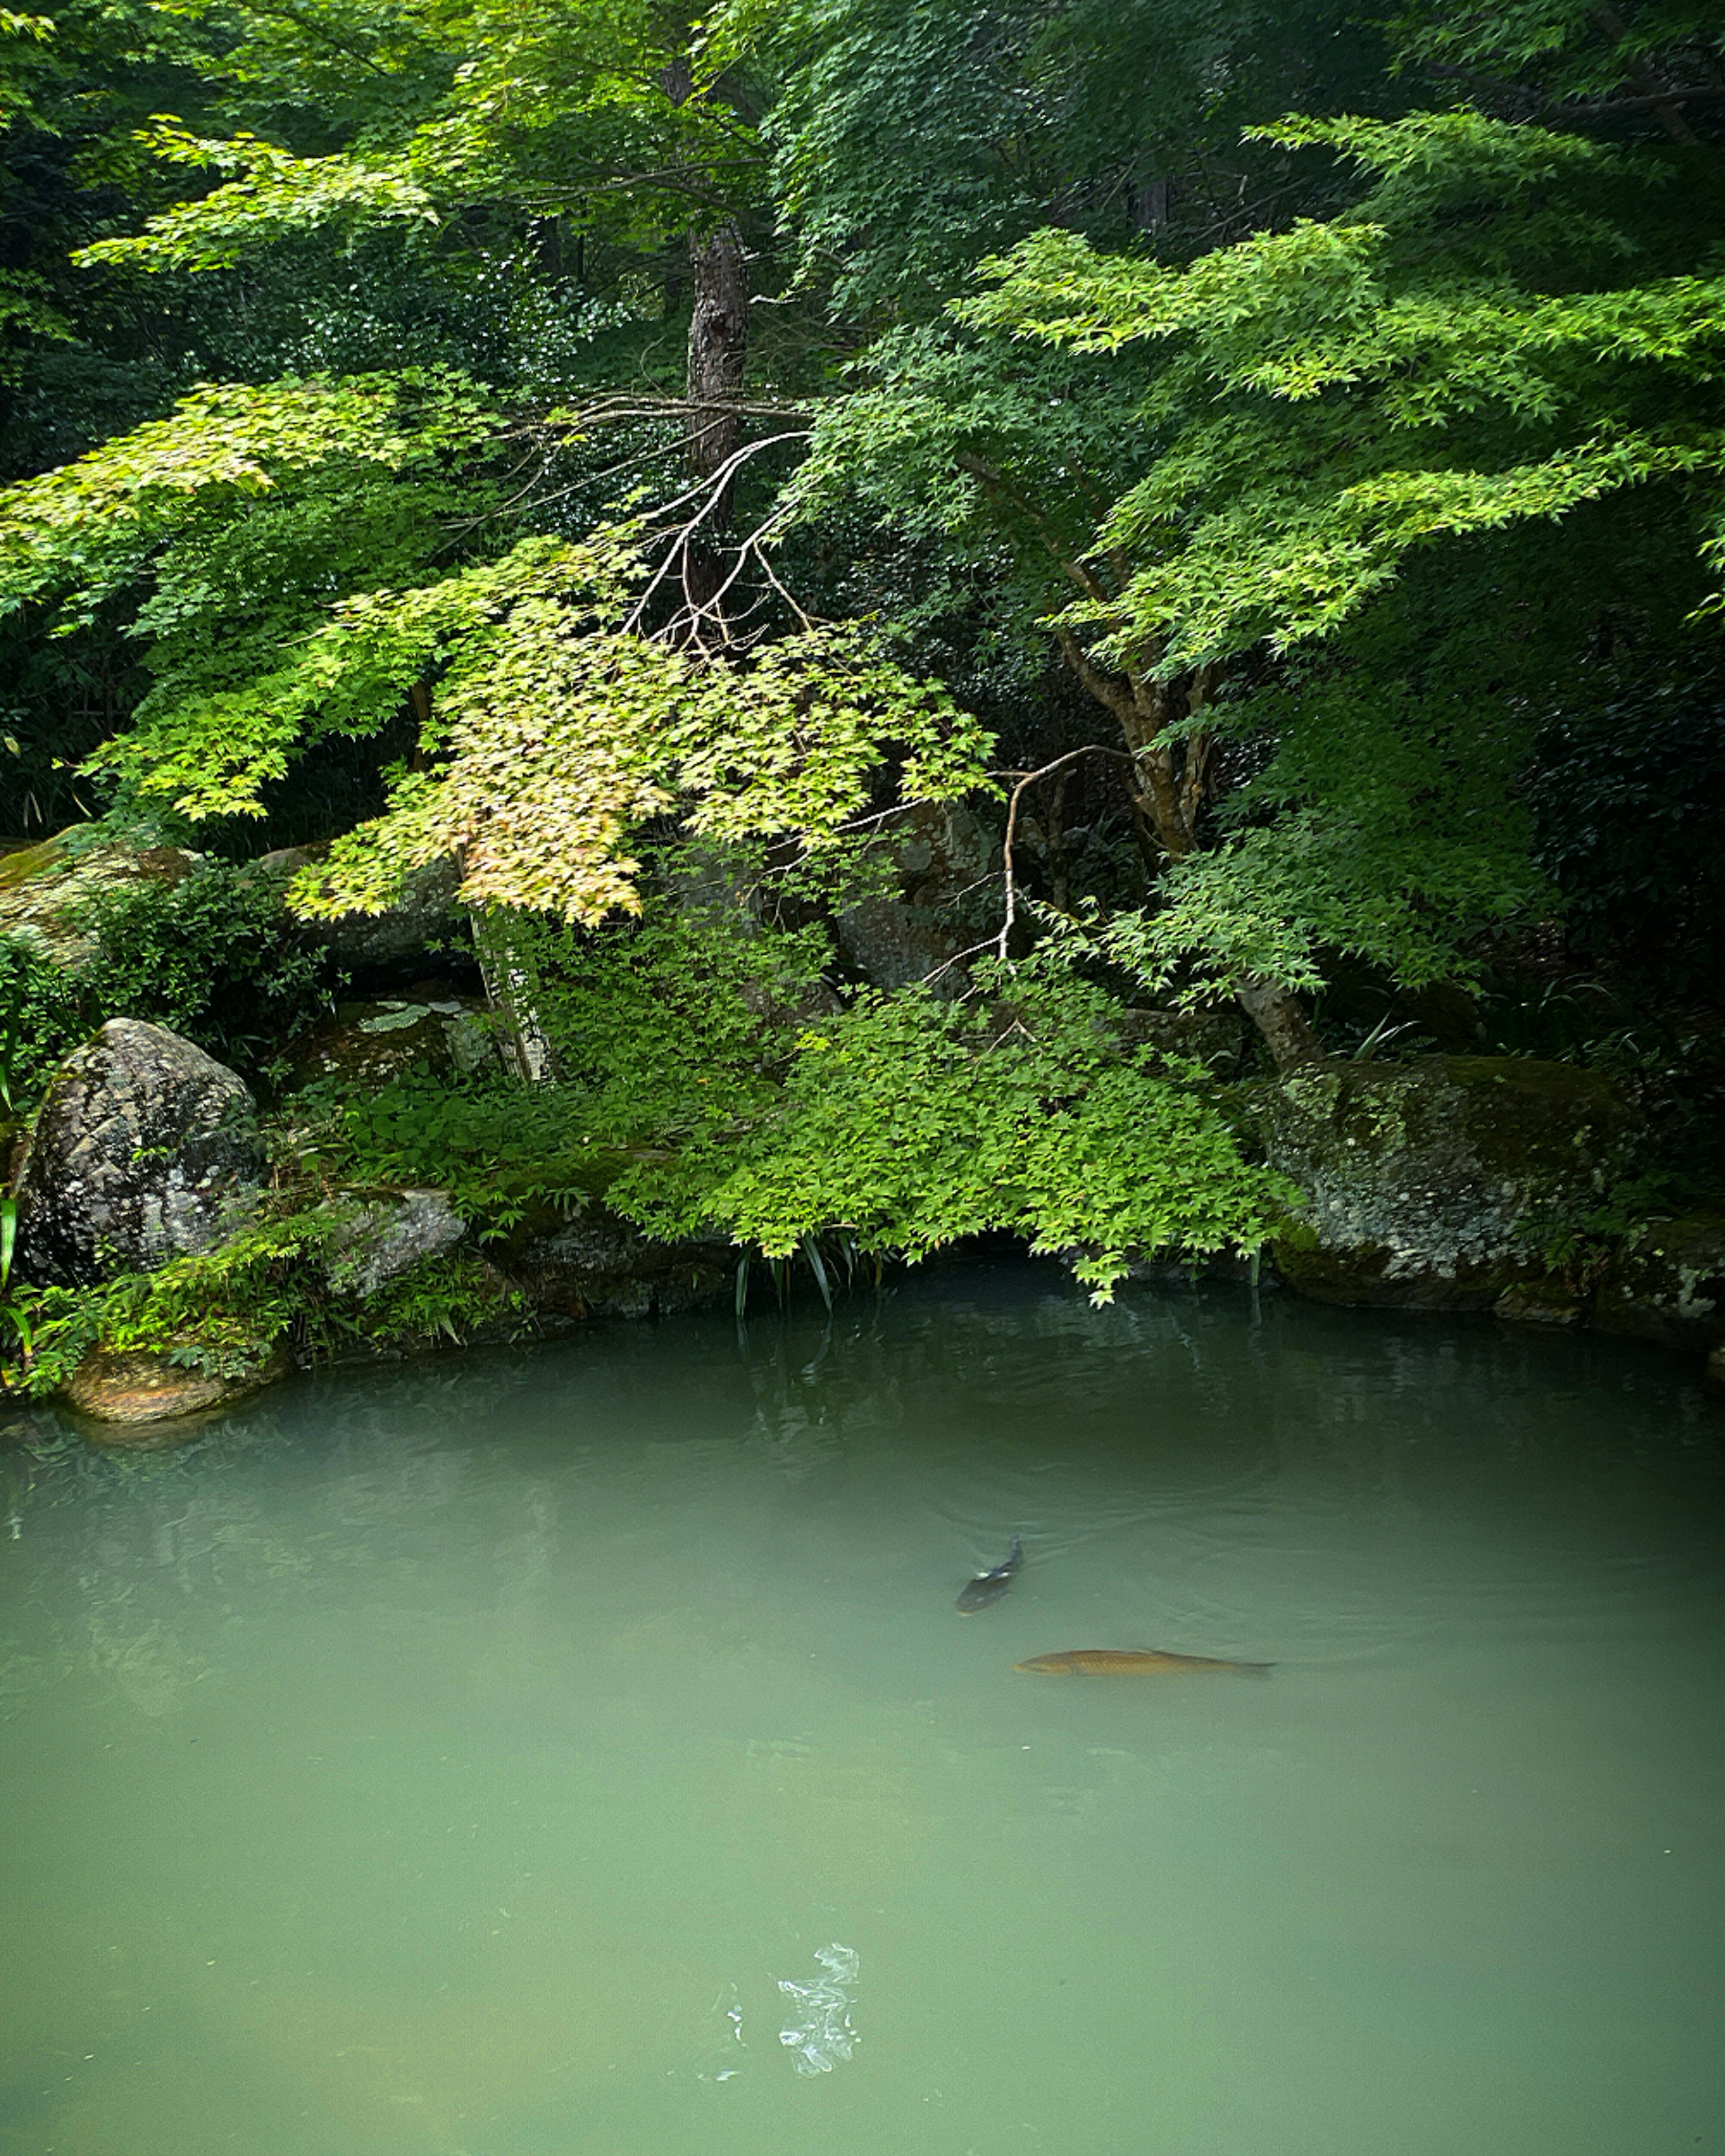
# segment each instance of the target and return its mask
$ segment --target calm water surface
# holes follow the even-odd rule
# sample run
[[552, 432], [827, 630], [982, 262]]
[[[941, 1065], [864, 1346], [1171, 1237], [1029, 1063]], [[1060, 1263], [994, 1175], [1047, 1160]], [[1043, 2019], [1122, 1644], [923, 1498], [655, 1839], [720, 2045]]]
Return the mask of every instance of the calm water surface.
[[[1098, 1314], [1050, 1271], [1010, 1265], [932, 1274], [882, 1298], [750, 1327], [706, 1317], [285, 1388], [218, 1422], [179, 1454], [106, 1457], [41, 1417], [0, 1448], [0, 2153], [14, 2156], [1646, 2156], [1725, 2147], [1725, 1600], [1720, 1563], [1724, 1416], [1657, 1354], [1209, 1291], [1140, 1294]], [[1275, 1661], [1271, 1679], [1064, 1680], [1016, 1673], [1015, 1659], [1062, 1648], [1138, 1645]], [[960, 1619], [953, 1597], [1020, 1533], [1026, 1567], [996, 1608]]]

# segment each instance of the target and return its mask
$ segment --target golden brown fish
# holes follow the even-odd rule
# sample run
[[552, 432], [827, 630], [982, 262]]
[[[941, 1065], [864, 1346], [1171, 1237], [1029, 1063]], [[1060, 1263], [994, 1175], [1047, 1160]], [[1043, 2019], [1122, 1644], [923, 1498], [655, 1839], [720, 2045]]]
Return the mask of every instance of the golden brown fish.
[[1091, 1675], [1230, 1674], [1245, 1676], [1265, 1677], [1274, 1665], [1268, 1663], [1235, 1661], [1153, 1650], [1122, 1650], [1089, 1649], [1045, 1654], [1014, 1665], [1018, 1670], [1040, 1673]]

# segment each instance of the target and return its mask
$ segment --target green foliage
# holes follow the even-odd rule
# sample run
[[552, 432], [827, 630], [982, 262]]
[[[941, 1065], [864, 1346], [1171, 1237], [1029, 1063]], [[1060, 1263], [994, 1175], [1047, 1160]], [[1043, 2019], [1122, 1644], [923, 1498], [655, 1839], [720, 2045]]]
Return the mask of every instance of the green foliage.
[[[1590, 0], [1494, 0], [1490, 7], [1456, 7], [1444, 0], [1417, 0], [1393, 24], [1404, 64], [1439, 74], [1458, 74], [1484, 93], [1530, 97], [1594, 121], [1624, 118], [1683, 136], [1666, 121], [1656, 92], [1714, 85], [1721, 29], [1716, 9], [1705, 0], [1629, 0], [1622, 8], [1600, 7]], [[1684, 104], [1679, 95], [1672, 107], [1681, 116]]]
[[[633, 842], [649, 820], [680, 808], [691, 832], [719, 844], [785, 839], [812, 855], [830, 849], [872, 803], [875, 773], [896, 751], [906, 800], [952, 799], [980, 782], [991, 737], [937, 685], [908, 675], [860, 624], [809, 630], [769, 644], [749, 661], [708, 657], [640, 634], [624, 616], [625, 593], [607, 578], [603, 535], [584, 549], [528, 542], [500, 565], [413, 593], [372, 596], [347, 606], [303, 660], [323, 696], [337, 698], [374, 680], [382, 664], [440, 653], [437, 715], [420, 737], [430, 767], [395, 773], [387, 814], [345, 836], [295, 885], [294, 902], [308, 914], [380, 910], [413, 867], [459, 852], [466, 902], [551, 912], [586, 925], [640, 909]], [[270, 719], [292, 702], [292, 690], [275, 682], [262, 706]]]
[[0, 495], [0, 599], [13, 604], [61, 588], [85, 612], [139, 576], [155, 550], [212, 508], [232, 516], [293, 477], [338, 460], [397, 472], [475, 447], [497, 424], [471, 384], [444, 375], [411, 372], [400, 375], [202, 388], [180, 401], [173, 414], [110, 440], [72, 465], [13, 485]]
[[1184, 270], [1095, 254], [1076, 236], [1043, 231], [987, 269], [997, 289], [960, 310], [969, 322], [1098, 354], [1141, 343], [1170, 347], [1145, 413], [1167, 445], [1102, 522], [1101, 545], [1124, 550], [1134, 566], [1122, 591], [1070, 617], [1105, 625], [1105, 652], [1151, 652], [1166, 670], [1230, 657], [1264, 641], [1280, 652], [1329, 634], [1391, 583], [1411, 551], [1529, 520], [1563, 518], [1580, 504], [1664, 478], [1702, 497], [1690, 545], [1707, 543], [1706, 490], [1722, 468], [1717, 374], [1725, 280], [1692, 273], [1624, 282], [1635, 241], [1606, 202], [1635, 207], [1630, 171], [1594, 143], [1461, 110], [1396, 121], [1289, 122], [1276, 140], [1344, 152], [1371, 182], [1356, 208], [1327, 223], [1307, 220], [1217, 251]]
[[385, 1284], [352, 1316], [334, 1308], [323, 1313], [325, 1325], [336, 1325], [377, 1347], [417, 1348], [465, 1342], [483, 1328], [510, 1338], [521, 1338], [532, 1327], [526, 1296], [480, 1257], [459, 1252], [424, 1260]]
[[220, 1060], [249, 1072], [266, 1071], [280, 1060], [282, 1049], [329, 1004], [328, 968], [285, 913], [282, 899], [286, 879], [254, 869], [209, 861], [177, 884], [143, 881], [112, 886], [91, 902], [83, 921], [99, 937], [100, 956], [87, 975], [89, 997], [105, 1017], [129, 1015], [156, 1022], [196, 1042]]
[[[838, 1188], [855, 1152], [834, 1123], [814, 1161], [822, 1051], [791, 1039], [819, 952], [780, 932], [773, 909], [661, 902], [668, 839], [824, 863], [896, 798], [948, 800], [983, 783], [994, 748], [952, 683], [1014, 685], [1014, 765], [1113, 747], [1057, 783], [1131, 805], [1163, 850], [1111, 885], [1091, 945], [1169, 993], [1257, 979], [1310, 990], [1345, 952], [1407, 986], [1472, 973], [1481, 936], [1549, 906], [1530, 836], [1595, 948], [1611, 919], [1681, 911], [1673, 819], [1656, 811], [1658, 738], [1706, 659], [1707, 558], [1721, 551], [1720, 300], [1719, 26], [1694, 0], [1515, 0], [1491, 10], [1407, 0], [1399, 69], [1327, 0], [731, 1], [698, 23], [640, 0], [480, 7], [97, 0], [72, 14], [0, 22], [9, 257], [0, 310], [19, 485], [0, 495], [0, 596], [11, 608], [0, 753], [21, 818], [75, 785], [196, 819], [268, 817], [297, 784], [345, 827], [294, 896], [309, 915], [383, 906], [415, 864], [458, 853], [470, 904], [531, 914], [516, 941], [564, 1076], [531, 1106], [484, 1086], [417, 1092], [341, 1141], [376, 1169], [458, 1183], [488, 1226], [583, 1192], [583, 1152], [676, 1143], [693, 1173], [781, 1176], [735, 1206], [776, 1243], [822, 1208], [927, 1241], [932, 1219], [1008, 1217], [1052, 1240], [1066, 1232], [1045, 1185], [994, 1202], [946, 1168], [933, 1212]], [[689, 513], [686, 414], [667, 408], [685, 351], [691, 247], [724, 224], [742, 234], [752, 293], [742, 431], [780, 429], [703, 528], [757, 533], [721, 649], [674, 634], [665, 521]], [[218, 975], [213, 907], [113, 928], [115, 993], [244, 1042], [291, 1021], [300, 980], [244, 927], [241, 968]], [[862, 1005], [833, 1026], [882, 1096], [995, 1102], [1003, 1176], [1017, 1108], [1061, 1073], [912, 1001]], [[1098, 1133], [1134, 1084], [1151, 1131], [1184, 1082], [1107, 1055], [1073, 1091]], [[1044, 701], [1032, 658], [1050, 639], [1093, 707]], [[1052, 790], [1027, 795], [1018, 829], [1028, 857], [1061, 822]], [[1673, 683], [1643, 747], [1620, 685]], [[1084, 910], [1083, 876], [1050, 855], [1045, 891]], [[1084, 1028], [1050, 1016], [1037, 1052], [1076, 1055]], [[1107, 1198], [1091, 1241], [1123, 1249], [1125, 1199]], [[1566, 760], [1568, 808], [1553, 808], [1546, 756]], [[338, 761], [356, 783], [320, 797], [316, 773]]]
[[761, 919], [762, 886], [747, 880], [747, 860], [721, 853], [685, 858], [638, 924], [614, 926], [590, 937], [531, 921], [511, 947], [531, 977], [534, 1014], [551, 1042], [557, 1068], [587, 1132], [599, 1142], [620, 1147], [676, 1144], [757, 1113], [772, 1097], [793, 1051], [798, 1011], [816, 990], [831, 947], [824, 929], [783, 930]]
[[480, 1258], [461, 1252], [427, 1258], [363, 1296], [344, 1270], [342, 1260], [360, 1209], [351, 1202], [264, 1218], [210, 1250], [177, 1257], [152, 1274], [127, 1273], [88, 1289], [39, 1288], [17, 1291], [12, 1306], [0, 1306], [0, 1319], [9, 1318], [23, 1353], [11, 1374], [17, 1389], [43, 1397], [64, 1387], [92, 1350], [165, 1354], [175, 1364], [231, 1378], [254, 1371], [288, 1336], [316, 1355], [330, 1356], [361, 1342], [379, 1349], [425, 1347], [466, 1337], [483, 1326], [518, 1335], [527, 1325], [523, 1296]]
[[1615, 961], [1637, 982], [1688, 995], [1706, 994], [1717, 976], [1719, 924], [1725, 911], [1725, 683], [1702, 662], [1673, 680], [1615, 684], [1595, 707], [1565, 711], [1541, 732], [1525, 789], [1535, 826], [1537, 857], [1563, 894], [1571, 944], [1589, 959]]
[[671, 1164], [634, 1168], [611, 1188], [609, 1201], [660, 1234], [719, 1227], [771, 1258], [790, 1255], [808, 1235], [839, 1232], [861, 1254], [920, 1257], [958, 1238], [1000, 1229], [1024, 1235], [1034, 1251], [1078, 1256], [1077, 1274], [1106, 1301], [1136, 1252], [1256, 1250], [1296, 1194], [1270, 1171], [1247, 1163], [1214, 1103], [1188, 1074], [1146, 1050], [1123, 1053], [1109, 1036], [1110, 999], [1055, 968], [997, 972], [990, 986], [1009, 1000], [991, 1009], [937, 1002], [921, 990], [862, 995], [842, 1017], [804, 1034], [780, 1105], [739, 1134], [696, 1140]]
[[77, 924], [97, 938], [97, 956], [74, 978], [18, 937], [0, 936], [0, 1116], [22, 1116], [31, 1108], [59, 1064], [106, 1019], [126, 1015], [162, 1024], [251, 1075], [268, 1075], [288, 1041], [328, 1004], [327, 968], [284, 911], [284, 879], [250, 869], [208, 861], [177, 885], [146, 880], [110, 886], [86, 904]]
[[1339, 10], [1295, 0], [1217, 7], [1207, 0], [1004, 0], [983, 10], [960, 0], [907, 7], [895, 0], [802, 0], [776, 20], [771, 49], [784, 69], [780, 93], [766, 121], [781, 221], [793, 232], [803, 277], [834, 280], [837, 305], [848, 314], [921, 317], [963, 285], [978, 256], [1047, 220], [1050, 203], [1090, 236], [1118, 244], [1147, 225], [1180, 246], [1263, 190], [1262, 159], [1240, 144], [1241, 124], [1278, 113], [1321, 72], [1331, 82], [1369, 70], [1375, 42], [1357, 27], [1343, 44]]
[[1224, 710], [1236, 729], [1261, 729], [1276, 745], [1261, 768], [1230, 797], [1218, 845], [1169, 865], [1154, 910], [1117, 913], [1097, 937], [1098, 954], [1133, 974], [1152, 993], [1208, 997], [1243, 974], [1316, 993], [1337, 954], [1364, 960], [1408, 989], [1475, 975], [1482, 930], [1537, 909], [1549, 892], [1529, 858], [1528, 821], [1510, 790], [1529, 744], [1529, 728], [1507, 724], [1497, 700], [1482, 696], [1397, 693], [1382, 675], [1342, 669], [1306, 676], [1296, 686]]
[[95, 1000], [89, 990], [18, 937], [0, 935], [0, 1118], [21, 1117], [32, 1106], [55, 1067], [99, 1023]]
[[303, 1312], [314, 1262], [331, 1249], [343, 1223], [335, 1212], [315, 1212], [263, 1220], [208, 1251], [182, 1255], [151, 1274], [127, 1273], [91, 1288], [39, 1287], [19, 1297], [28, 1322], [28, 1358], [23, 1373], [23, 1389], [39, 1395], [64, 1386], [91, 1349], [166, 1353], [177, 1363], [226, 1376], [239, 1375], [262, 1363], [285, 1328]]
[[778, 929], [760, 918], [745, 859], [711, 855], [674, 857], [642, 919], [587, 934], [530, 916], [510, 923], [510, 955], [553, 1055], [557, 1080], [531, 1086], [500, 1080], [402, 1080], [369, 1095], [332, 1096], [313, 1120], [321, 1171], [355, 1186], [439, 1186], [486, 1241], [507, 1235], [534, 1212], [572, 1213], [606, 1192], [635, 1152], [685, 1145], [769, 1111], [794, 1050], [797, 1008], [813, 989], [829, 950], [824, 931]]
[[534, 1213], [572, 1214], [606, 1189], [624, 1163], [616, 1148], [597, 1142], [587, 1125], [584, 1097], [579, 1091], [553, 1086], [528, 1087], [503, 1080], [452, 1084], [419, 1077], [397, 1081], [371, 1093], [327, 1098], [302, 1095], [295, 1106], [315, 1116], [306, 1158], [326, 1173], [358, 1188], [437, 1187], [445, 1190], [457, 1209], [487, 1241], [504, 1237]]
[[452, 492], [441, 462], [477, 449], [494, 422], [471, 386], [443, 377], [199, 392], [175, 415], [0, 497], [0, 563], [17, 601], [64, 588], [72, 620], [132, 587], [154, 585], [133, 616], [132, 634], [150, 638], [157, 685], [90, 764], [142, 802], [167, 800], [183, 817], [262, 814], [262, 791], [321, 737], [376, 735], [416, 693], [423, 706], [417, 767], [395, 773], [388, 814], [343, 838], [295, 896], [312, 914], [381, 909], [411, 868], [459, 851], [468, 901], [552, 911], [589, 923], [637, 905], [630, 839], [649, 820], [680, 807], [692, 830], [718, 842], [784, 838], [819, 852], [872, 803], [876, 770], [895, 752], [907, 798], [947, 799], [978, 782], [989, 738], [938, 685], [911, 676], [865, 624], [809, 626], [739, 659], [700, 653], [644, 633], [647, 588], [630, 528], [601, 528], [578, 545], [544, 536], [522, 540], [506, 554], [392, 589], [378, 578], [390, 566], [429, 567], [456, 506], [483, 511], [486, 492]]
[[[746, 195], [761, 161], [733, 83], [745, 48], [721, 18], [700, 28], [642, 0], [528, 0], [527, 5], [449, 13], [429, 8], [357, 26], [321, 21], [321, 10], [286, 18], [240, 11], [240, 36], [219, 41], [210, 72], [271, 85], [276, 97], [327, 110], [334, 45], [347, 45], [353, 64], [333, 64], [343, 96], [357, 106], [349, 141], [332, 153], [304, 157], [247, 131], [216, 141], [172, 125], [151, 130], [150, 147], [177, 166], [240, 175], [150, 218], [143, 233], [85, 249], [85, 260], [156, 269], [221, 270], [259, 249], [333, 224], [343, 235], [357, 221], [425, 221], [462, 206], [526, 194], [544, 210], [576, 212], [603, 234], [646, 249], [711, 209], [713, 195]], [[362, 70], [369, 64], [384, 82], [367, 84]]]
[[95, 241], [73, 258], [81, 265], [133, 265], [154, 273], [174, 270], [201, 271], [233, 267], [259, 239], [275, 239], [336, 223], [400, 219], [434, 222], [436, 213], [428, 193], [413, 181], [400, 160], [369, 163], [345, 156], [300, 157], [244, 132], [225, 141], [200, 138], [172, 121], [149, 129], [145, 139], [155, 154], [172, 165], [194, 171], [241, 172], [211, 192], [159, 215], [146, 234]]

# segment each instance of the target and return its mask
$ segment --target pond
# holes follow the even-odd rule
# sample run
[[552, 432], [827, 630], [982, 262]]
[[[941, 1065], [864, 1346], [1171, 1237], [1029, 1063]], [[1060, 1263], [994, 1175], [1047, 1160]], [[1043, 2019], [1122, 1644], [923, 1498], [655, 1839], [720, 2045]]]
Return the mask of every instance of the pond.
[[[1656, 1353], [1209, 1289], [1134, 1290], [1097, 1312], [1051, 1268], [1009, 1261], [936, 1270], [825, 1312], [695, 1317], [292, 1384], [218, 1419], [177, 1453], [100, 1455], [37, 1415], [0, 1452], [8, 1524], [0, 1542], [0, 2152], [8, 2156], [1640, 2156], [1725, 2146], [1724, 1414]], [[1014, 1667], [1035, 1654], [1102, 1646], [1273, 1662], [1270, 1675], [1047, 1676]], [[956, 1595], [1021, 1537], [1024, 1567], [992, 1607], [961, 1616]]]

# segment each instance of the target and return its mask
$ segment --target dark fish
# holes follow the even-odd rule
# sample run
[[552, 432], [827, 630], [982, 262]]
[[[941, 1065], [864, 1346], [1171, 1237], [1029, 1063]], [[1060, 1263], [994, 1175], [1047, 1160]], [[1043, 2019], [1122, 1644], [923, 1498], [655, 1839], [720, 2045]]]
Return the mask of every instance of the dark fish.
[[1266, 1676], [1273, 1664], [1220, 1660], [1154, 1650], [1118, 1650], [1091, 1649], [1045, 1654], [1014, 1665], [1018, 1670], [1041, 1673], [1093, 1675], [1228, 1674], [1259, 1677]]
[[960, 1614], [972, 1614], [991, 1604], [1005, 1593], [1023, 1562], [1022, 1542], [1015, 1537], [1008, 1556], [991, 1570], [972, 1579], [961, 1592], [956, 1605]]

